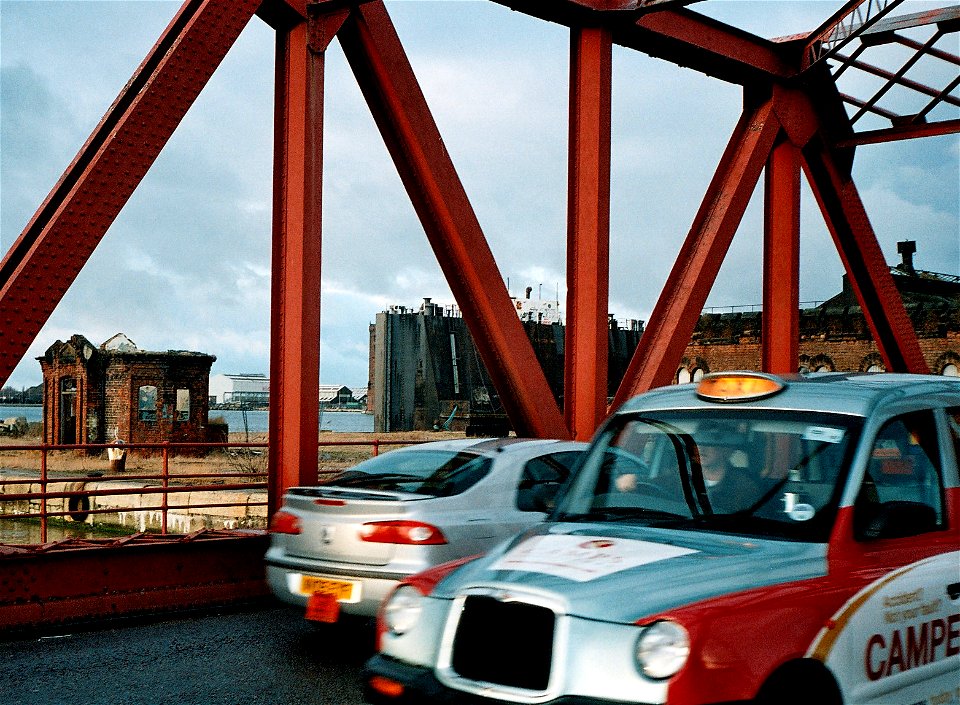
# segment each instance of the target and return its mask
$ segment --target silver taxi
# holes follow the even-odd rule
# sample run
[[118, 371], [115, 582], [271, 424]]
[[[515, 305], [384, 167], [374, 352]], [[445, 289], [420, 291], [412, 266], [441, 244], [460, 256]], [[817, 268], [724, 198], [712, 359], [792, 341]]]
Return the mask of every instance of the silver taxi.
[[378, 623], [378, 653], [366, 665], [365, 694], [371, 703], [514, 703], [560, 705], [758, 703], [766, 705], [934, 705], [960, 702], [960, 379], [898, 374], [775, 376], [756, 373], [717, 373], [695, 383], [654, 390], [623, 405], [601, 429], [547, 521], [507, 541], [486, 556], [441, 567], [404, 581], [386, 601]]

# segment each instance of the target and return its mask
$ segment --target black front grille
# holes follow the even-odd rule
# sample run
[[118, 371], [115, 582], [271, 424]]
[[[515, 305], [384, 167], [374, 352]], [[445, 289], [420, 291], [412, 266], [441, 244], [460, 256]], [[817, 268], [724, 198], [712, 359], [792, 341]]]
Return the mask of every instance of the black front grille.
[[452, 669], [464, 678], [523, 689], [539, 691], [546, 690], [550, 677], [555, 620], [555, 613], [548, 608], [519, 602], [504, 602], [489, 596], [471, 596], [466, 599], [455, 636], [452, 658]]

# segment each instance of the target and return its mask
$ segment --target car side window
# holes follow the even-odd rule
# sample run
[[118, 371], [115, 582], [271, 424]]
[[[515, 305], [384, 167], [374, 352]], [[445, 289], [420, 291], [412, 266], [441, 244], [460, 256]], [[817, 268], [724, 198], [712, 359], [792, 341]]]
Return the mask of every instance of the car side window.
[[858, 539], [895, 538], [917, 535], [943, 528], [944, 522], [942, 470], [935, 420], [932, 411], [922, 411], [904, 415], [891, 420], [882, 427], [875, 440], [864, 480], [855, 505], [855, 527]]
[[954, 407], [947, 410], [948, 421], [957, 463], [960, 464], [960, 407]]
[[525, 465], [518, 487], [517, 498], [517, 508], [523, 511], [545, 512], [552, 508], [557, 493], [582, 455], [581, 451], [566, 451], [546, 455], [535, 458]]

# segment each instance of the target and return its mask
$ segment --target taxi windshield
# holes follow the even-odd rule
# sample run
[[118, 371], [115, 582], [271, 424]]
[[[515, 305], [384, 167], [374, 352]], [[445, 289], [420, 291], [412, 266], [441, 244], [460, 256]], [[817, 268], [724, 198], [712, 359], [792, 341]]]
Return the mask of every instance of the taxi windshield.
[[622, 417], [604, 430], [558, 504], [553, 520], [630, 522], [673, 528], [694, 528], [794, 540], [825, 542], [832, 527], [849, 459], [862, 423], [857, 417], [808, 412], [761, 410], [660, 411]]

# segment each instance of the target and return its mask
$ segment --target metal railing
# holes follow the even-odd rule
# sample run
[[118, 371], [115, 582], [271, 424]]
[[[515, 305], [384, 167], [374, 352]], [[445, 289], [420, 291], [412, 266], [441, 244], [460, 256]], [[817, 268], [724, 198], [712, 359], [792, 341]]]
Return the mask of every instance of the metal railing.
[[[47, 543], [52, 520], [62, 521], [64, 527], [93, 522], [92, 517], [117, 514], [118, 522], [101, 524], [100, 528], [120, 536], [128, 514], [136, 517], [141, 528], [146, 525], [145, 515], [160, 516], [150, 531], [164, 535], [170, 532], [170, 516], [183, 520], [189, 514], [189, 523], [211, 525], [211, 516], [222, 519], [226, 530], [237, 529], [240, 522], [222, 518], [237, 515], [242, 509], [245, 518], [265, 529], [268, 483], [265, 452], [269, 443], [165, 443], [0, 445], [0, 467], [6, 466], [0, 476], [0, 526], [9, 521], [39, 521], [39, 545]], [[130, 470], [106, 472], [84, 468], [77, 470], [55, 469], [56, 461], [68, 458], [81, 460], [81, 465], [108, 462], [98, 456], [111, 449], [125, 451], [124, 459], [138, 466]], [[318, 447], [369, 446], [371, 456], [378, 455], [383, 447], [416, 444], [419, 440], [374, 438], [369, 440], [321, 441]], [[27, 468], [12, 468], [3, 460], [5, 455], [24, 452], [39, 455]], [[184, 470], [186, 465], [204, 462], [209, 467], [203, 472]], [[321, 470], [317, 478], [337, 473], [341, 469]], [[234, 514], [212, 514], [213, 509], [234, 510]], [[353, 464], [363, 458], [354, 458], [348, 463]]]

